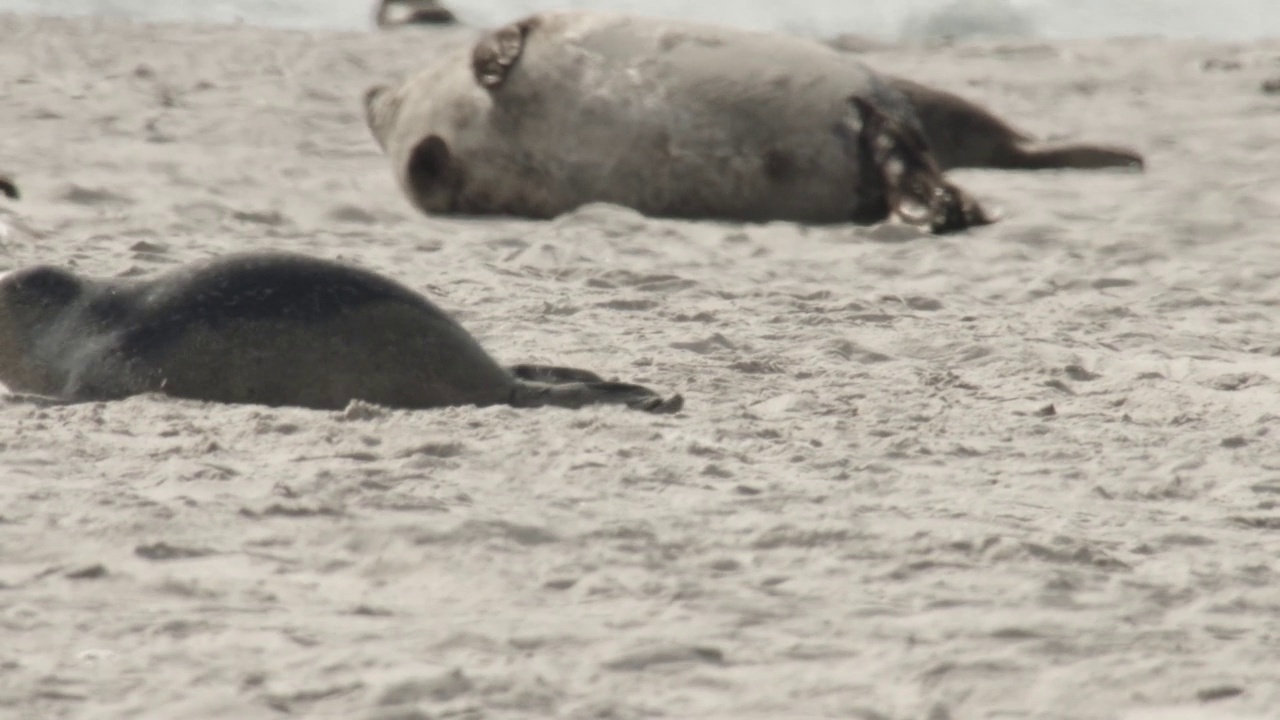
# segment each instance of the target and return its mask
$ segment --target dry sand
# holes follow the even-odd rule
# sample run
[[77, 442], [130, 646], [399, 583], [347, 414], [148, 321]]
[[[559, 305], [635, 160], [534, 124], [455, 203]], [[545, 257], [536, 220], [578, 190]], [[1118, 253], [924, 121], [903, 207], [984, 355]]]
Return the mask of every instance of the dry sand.
[[365, 406], [342, 413], [212, 405], [153, 397], [51, 409], [0, 401], [0, 718], [62, 718], [676, 718], [1280, 718], [1280, 194], [1280, 98], [1260, 93], [1261, 81], [1280, 72], [1280, 43], [1239, 46], [1129, 39], [865, 53], [873, 66], [965, 92], [1033, 132], [1133, 144], [1149, 154], [1148, 174], [957, 172], [961, 182], [1008, 215], [1002, 224], [946, 239], [853, 228], [673, 222], [597, 205], [551, 222], [424, 219], [402, 199], [361, 118], [360, 92], [469, 37], [468, 30], [333, 34], [0, 16], [0, 165], [18, 178], [26, 198], [1, 204], [0, 269], [51, 261], [94, 274], [146, 273], [217, 253], [267, 247], [347, 259], [395, 276], [450, 308], [501, 360], [567, 363], [686, 394], [686, 411], [663, 418], [617, 409], [391, 411]]

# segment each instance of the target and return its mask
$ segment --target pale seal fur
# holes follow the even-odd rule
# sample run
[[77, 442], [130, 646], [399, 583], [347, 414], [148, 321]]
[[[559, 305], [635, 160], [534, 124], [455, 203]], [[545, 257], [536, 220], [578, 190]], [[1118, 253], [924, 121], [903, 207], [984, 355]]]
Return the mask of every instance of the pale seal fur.
[[371, 132], [389, 157], [402, 190], [423, 213], [552, 217], [593, 201], [628, 206], [647, 215], [751, 221], [786, 220], [811, 223], [876, 222], [895, 217], [940, 232], [991, 222], [976, 201], [942, 177], [907, 98], [893, 85], [855, 59], [809, 39], [639, 16], [585, 11], [539, 13], [482, 35], [473, 47], [447, 55], [397, 87], [374, 86], [365, 93], [366, 116]]
[[381, 0], [377, 7], [374, 20], [377, 27], [384, 29], [404, 25], [451, 25], [457, 23], [457, 19], [449, 9], [436, 0]]
[[45, 264], [0, 275], [0, 380], [12, 391], [69, 402], [107, 400], [151, 392], [204, 401], [340, 409], [355, 400], [402, 408], [505, 404], [519, 407], [621, 404], [648, 411], [674, 412], [683, 405], [680, 395], [665, 399], [642, 386], [605, 381], [589, 371], [547, 366], [499, 366], [463, 327], [423, 296], [386, 277], [342, 263], [293, 254], [253, 253], [223, 256], [141, 279], [94, 279]]

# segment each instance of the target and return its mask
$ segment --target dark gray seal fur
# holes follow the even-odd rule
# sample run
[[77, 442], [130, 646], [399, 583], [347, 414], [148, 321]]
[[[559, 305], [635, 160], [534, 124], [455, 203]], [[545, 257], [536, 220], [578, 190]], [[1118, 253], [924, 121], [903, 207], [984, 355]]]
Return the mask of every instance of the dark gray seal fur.
[[284, 253], [249, 253], [219, 257], [145, 278], [93, 279], [48, 264], [24, 268], [0, 276], [0, 380], [13, 391], [70, 402], [109, 400], [148, 392], [214, 402], [339, 409], [356, 400], [400, 408], [487, 405], [579, 407], [592, 404], [622, 404], [647, 411], [674, 412], [684, 403], [679, 395], [664, 399], [645, 387], [605, 380], [585, 370], [540, 365], [499, 366], [464, 328], [425, 297], [382, 275], [338, 262]]
[[1090, 143], [1044, 143], [1013, 127], [980, 105], [954, 94], [899, 77], [887, 77], [887, 81], [907, 97], [921, 123], [932, 154], [943, 171], [955, 168], [990, 168], [1015, 170], [1119, 168], [1141, 170], [1146, 166], [1143, 156], [1130, 148]]
[[375, 24], [381, 29], [410, 25], [453, 25], [457, 23], [455, 15], [446, 7], [437, 0], [380, 0], [375, 15]]

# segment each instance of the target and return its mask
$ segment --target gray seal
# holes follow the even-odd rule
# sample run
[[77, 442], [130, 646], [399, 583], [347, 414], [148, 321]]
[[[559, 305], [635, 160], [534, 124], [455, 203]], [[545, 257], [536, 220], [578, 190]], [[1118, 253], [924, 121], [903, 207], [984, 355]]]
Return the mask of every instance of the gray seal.
[[619, 404], [651, 412], [676, 412], [684, 405], [680, 395], [664, 398], [643, 386], [607, 381], [590, 371], [554, 366], [498, 364], [463, 327], [425, 297], [379, 274], [338, 262], [285, 253], [249, 253], [223, 256], [144, 278], [91, 279], [51, 265], [27, 267], [0, 276], [0, 380], [13, 391], [68, 402], [112, 400], [147, 392], [213, 402], [342, 409], [355, 399], [395, 408], [429, 408], [466, 405], [556, 406], [573, 408], [594, 404]]
[[500, 215], [548, 219], [593, 201], [619, 204], [652, 216], [819, 223], [903, 221], [942, 233], [992, 221], [973, 198], [944, 178], [909, 99], [887, 79], [851, 57], [810, 39], [674, 20], [587, 11], [539, 13], [481, 35], [474, 46], [445, 55], [399, 85], [374, 85], [365, 94], [366, 120], [410, 202], [427, 214]]

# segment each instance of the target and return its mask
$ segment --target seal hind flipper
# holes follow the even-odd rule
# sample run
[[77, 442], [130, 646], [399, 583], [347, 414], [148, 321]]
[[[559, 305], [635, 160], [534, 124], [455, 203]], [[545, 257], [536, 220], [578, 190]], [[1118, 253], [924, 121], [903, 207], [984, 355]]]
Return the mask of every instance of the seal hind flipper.
[[[621, 404], [633, 409], [651, 413], [674, 414], [683, 408], [683, 397], [678, 394], [665, 398], [649, 388], [635, 384], [616, 382], [576, 382], [548, 383], [518, 380], [516, 386], [512, 390], [508, 404], [514, 407], [528, 408], [548, 406], [576, 409], [589, 405], [602, 404]], [[573, 372], [586, 372], [563, 368], [551, 368], [555, 370], [569, 370]]]
[[4, 402], [12, 404], [28, 404], [40, 407], [62, 406], [82, 403], [84, 400], [61, 398], [42, 394], [21, 392], [10, 392], [0, 396]]
[[[958, 187], [945, 180], [922, 132], [911, 124], [898, 121], [862, 97], [854, 95], [847, 100], [860, 119], [860, 127], [857, 133], [857, 151], [860, 158], [865, 158], [883, 177], [883, 198], [875, 201], [880, 220], [896, 217], [909, 224], [927, 227], [932, 232], [942, 234], [994, 222], [974, 199]], [[855, 211], [855, 220], [864, 221], [869, 217], [864, 206]], [[920, 209], [918, 215], [907, 211], [912, 204]]]
[[955, 94], [900, 77], [886, 76], [887, 83], [907, 97], [920, 120], [934, 156], [942, 171], [963, 167], [1023, 170], [1050, 169], [1097, 169], [1113, 167], [1143, 169], [1144, 161], [1140, 154], [1123, 147], [1083, 143], [1063, 144], [1043, 143], [1008, 123], [980, 105]]
[[1054, 144], [1029, 142], [1011, 145], [993, 154], [991, 167], [1006, 169], [1090, 169], [1123, 168], [1138, 170], [1145, 170], [1145, 161], [1142, 155], [1134, 151], [1116, 146], [1088, 144]]
[[476, 81], [481, 87], [491, 91], [501, 86], [511, 70], [522, 54], [527, 33], [533, 27], [534, 21], [531, 17], [521, 21], [503, 26], [487, 33], [476, 42], [472, 52], [472, 66]]
[[20, 192], [15, 182], [7, 176], [0, 174], [0, 192], [9, 198], [15, 200], [20, 199]]
[[526, 364], [519, 364], [508, 367], [509, 372], [519, 379], [542, 383], [553, 384], [604, 382], [604, 378], [593, 372], [581, 369], [557, 366]]

